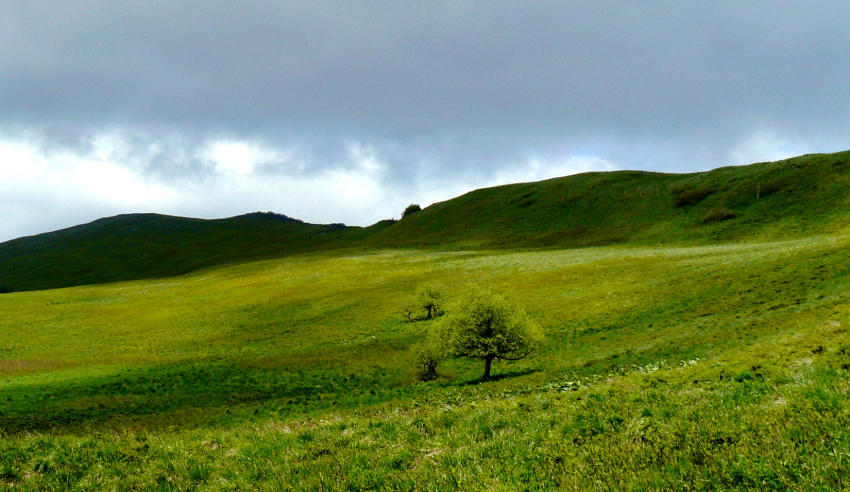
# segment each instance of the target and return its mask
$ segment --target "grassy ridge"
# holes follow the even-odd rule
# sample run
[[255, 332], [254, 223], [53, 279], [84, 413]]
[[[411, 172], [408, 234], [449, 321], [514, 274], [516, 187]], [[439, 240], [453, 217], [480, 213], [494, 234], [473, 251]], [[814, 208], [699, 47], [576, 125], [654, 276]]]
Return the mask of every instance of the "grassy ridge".
[[207, 220], [167, 216], [156, 214], [136, 214], [117, 216], [54, 232], [18, 239], [0, 244], [0, 292], [52, 288], [177, 275], [210, 266], [263, 258], [276, 257], [341, 245], [356, 240], [371, 229], [351, 228], [339, 224], [325, 225], [308, 224], [278, 214], [255, 213], [227, 219]]
[[459, 249], [561, 248], [611, 244], [708, 244], [719, 241], [780, 239], [836, 231], [850, 223], [850, 202], [845, 191], [850, 187], [850, 152], [809, 155], [783, 161], [717, 169], [710, 172], [680, 175], [626, 171], [584, 174], [538, 182], [482, 189], [428, 207], [397, 222], [383, 221], [367, 228], [307, 224], [273, 214], [255, 214], [213, 221], [146, 214], [114, 217], [56, 232], [0, 243], [0, 292], [39, 289], [177, 275], [208, 266], [322, 250], [339, 249], [365, 250], [404, 247]]
[[850, 185], [850, 152], [808, 155], [782, 161], [716, 169], [708, 172], [680, 175], [627, 171], [582, 174], [532, 183], [517, 184], [477, 190], [451, 200], [433, 205], [376, 234], [374, 242], [388, 246], [408, 245], [455, 246], [483, 248], [540, 247], [570, 247], [609, 244], [703, 244], [717, 241], [778, 239], [834, 230], [850, 224], [850, 203], [846, 191]]

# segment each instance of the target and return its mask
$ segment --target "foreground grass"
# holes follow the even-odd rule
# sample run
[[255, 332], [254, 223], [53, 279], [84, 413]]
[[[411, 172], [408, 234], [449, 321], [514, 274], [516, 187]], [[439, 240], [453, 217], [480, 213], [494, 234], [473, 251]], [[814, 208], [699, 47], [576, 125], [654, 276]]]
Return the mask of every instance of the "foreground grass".
[[[629, 374], [576, 384], [570, 382], [498, 392], [478, 391], [453, 393], [365, 411], [286, 421], [271, 418], [225, 428], [151, 433], [141, 429], [81, 436], [28, 435], [5, 440], [0, 448], [6, 482], [51, 487], [155, 488], [304, 489], [526, 489], [664, 488], [673, 490], [714, 488], [845, 489], [850, 470], [850, 417], [846, 352], [832, 351], [797, 360], [792, 350], [780, 350], [767, 357], [749, 354], [762, 364], [747, 367], [742, 360], [721, 358], [704, 361], [685, 361], [685, 367], [664, 368], [657, 365], [632, 369]], [[845, 330], [837, 327], [805, 342], [834, 343]], [[802, 340], [779, 338], [779, 346]]]
[[[442, 252], [388, 251], [348, 256], [303, 256], [202, 271], [185, 277], [0, 296], [0, 426], [0, 484], [33, 488], [415, 488], [712, 488], [832, 489], [849, 486], [848, 381], [850, 310], [848, 236], [826, 236], [792, 241], [679, 248], [608, 247], [558, 251]], [[473, 384], [483, 368], [476, 361], [453, 361], [443, 366], [441, 380], [427, 384], [414, 382], [409, 347], [423, 337], [431, 322], [406, 323], [398, 312], [406, 295], [425, 283], [440, 283], [447, 298], [482, 279], [520, 300], [548, 332], [547, 346], [533, 358], [493, 368], [500, 379], [484, 385]]]

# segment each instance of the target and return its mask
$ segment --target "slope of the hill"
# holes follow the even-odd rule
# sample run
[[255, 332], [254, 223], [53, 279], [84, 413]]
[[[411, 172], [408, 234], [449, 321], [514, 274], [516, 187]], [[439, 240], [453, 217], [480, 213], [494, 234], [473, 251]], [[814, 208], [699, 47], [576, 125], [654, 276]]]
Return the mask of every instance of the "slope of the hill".
[[273, 257], [323, 248], [335, 239], [356, 239], [363, 229], [346, 227], [340, 224], [322, 225], [308, 224], [282, 215], [269, 213], [254, 213], [226, 219], [206, 220], [151, 214], [132, 214], [100, 219], [90, 223], [40, 235], [21, 238], [0, 244], [0, 292], [41, 289], [177, 275], [209, 266], [253, 259]]
[[482, 189], [430, 206], [399, 221], [383, 221], [367, 228], [308, 224], [276, 214], [252, 214], [221, 220], [190, 219], [150, 214], [119, 216], [59, 231], [0, 243], [0, 293], [176, 275], [209, 266], [334, 248], [361, 249], [408, 247], [449, 249], [558, 248], [613, 244], [706, 244], [719, 241], [770, 240], [832, 232], [850, 226], [850, 151], [841, 153], [808, 155], [777, 162], [722, 168], [707, 172], [680, 175], [630, 171], [582, 174], [543, 181]]
[[831, 154], [813, 154], [775, 162], [723, 168], [692, 174], [666, 174], [632, 171], [594, 172], [531, 183], [516, 184], [476, 190], [454, 199], [432, 205], [381, 231], [371, 239], [374, 243], [389, 246], [436, 246], [490, 248], [515, 247], [570, 247], [622, 243], [645, 244], [673, 243], [688, 244], [733, 240], [776, 239], [830, 231], [850, 224], [850, 151]]
[[[0, 490], [717, 490], [846, 490], [850, 467], [850, 234], [833, 234], [783, 241], [733, 242], [703, 246], [611, 246], [541, 251], [392, 251], [339, 254], [331, 252], [221, 266], [179, 277], [1, 295], [0, 305]], [[437, 381], [415, 382], [415, 348], [441, 320], [407, 321], [399, 310], [421, 285], [440, 284], [447, 313], [471, 282], [484, 282], [518, 301], [547, 335], [544, 345], [527, 359], [495, 363], [495, 381], [478, 384], [484, 362], [472, 359], [444, 360]]]

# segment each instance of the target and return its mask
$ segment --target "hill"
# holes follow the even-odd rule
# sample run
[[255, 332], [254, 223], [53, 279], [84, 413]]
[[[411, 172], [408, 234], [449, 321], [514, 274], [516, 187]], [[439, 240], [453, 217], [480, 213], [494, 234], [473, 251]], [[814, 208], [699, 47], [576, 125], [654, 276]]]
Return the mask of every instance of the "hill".
[[788, 238], [850, 226], [850, 200], [846, 192], [850, 184], [850, 151], [831, 154], [813, 154], [775, 162], [723, 168], [692, 174], [666, 174], [635, 171], [593, 172], [536, 182], [509, 185], [477, 190], [454, 199], [432, 205], [377, 233], [371, 240], [387, 246], [443, 246], [472, 248], [563, 247], [614, 244], [706, 244], [718, 241]]
[[177, 275], [209, 266], [318, 250], [336, 241], [357, 238], [361, 228], [353, 228], [338, 224], [322, 225], [310, 224], [275, 213], [253, 213], [225, 219], [207, 220], [152, 214], [135, 214], [115, 216], [62, 230], [14, 240], [0, 244], [0, 292], [43, 289]]
[[680, 175], [630, 171], [588, 173], [543, 181], [481, 189], [428, 207], [399, 221], [383, 221], [367, 228], [309, 224], [276, 214], [251, 214], [220, 220], [191, 219], [151, 214], [117, 216], [55, 232], [0, 243], [0, 293], [178, 275], [209, 266], [333, 249], [418, 248], [462, 249], [559, 248], [617, 244], [708, 244], [725, 241], [780, 239], [834, 231], [850, 225], [850, 152], [802, 156], [782, 161], [716, 169], [706, 172]]

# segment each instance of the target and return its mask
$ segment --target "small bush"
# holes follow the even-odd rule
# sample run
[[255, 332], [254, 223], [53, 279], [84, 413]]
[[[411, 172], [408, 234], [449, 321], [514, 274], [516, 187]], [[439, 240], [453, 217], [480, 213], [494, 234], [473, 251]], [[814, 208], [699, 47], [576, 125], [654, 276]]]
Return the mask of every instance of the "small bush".
[[678, 207], [690, 206], [698, 203], [716, 191], [709, 188], [699, 188], [697, 189], [686, 189], [678, 192], [675, 204]]
[[707, 212], [702, 218], [702, 223], [711, 223], [723, 221], [733, 219], [737, 216], [736, 212], [730, 209], [721, 207], [719, 208], [715, 208]]
[[414, 213], [421, 211], [421, 207], [417, 204], [411, 204], [407, 207], [406, 207], [402, 214], [402, 219]]
[[407, 304], [402, 307], [400, 311], [404, 319], [408, 322], [413, 322], [417, 319], [415, 314], [417, 310], [417, 306], [411, 304]]
[[414, 351], [417, 374], [417, 378], [421, 381], [431, 381], [438, 378], [437, 368], [442, 359], [442, 352], [440, 348], [436, 343], [429, 339], [429, 340], [415, 347]]

